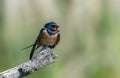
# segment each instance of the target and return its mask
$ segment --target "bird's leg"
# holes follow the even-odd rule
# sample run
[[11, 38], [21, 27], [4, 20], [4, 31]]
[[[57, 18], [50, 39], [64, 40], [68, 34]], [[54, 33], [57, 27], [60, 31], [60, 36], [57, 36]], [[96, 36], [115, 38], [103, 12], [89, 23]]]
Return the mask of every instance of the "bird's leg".
[[44, 45], [40, 51], [40, 52], [46, 49], [46, 48], [50, 48], [46, 45]]

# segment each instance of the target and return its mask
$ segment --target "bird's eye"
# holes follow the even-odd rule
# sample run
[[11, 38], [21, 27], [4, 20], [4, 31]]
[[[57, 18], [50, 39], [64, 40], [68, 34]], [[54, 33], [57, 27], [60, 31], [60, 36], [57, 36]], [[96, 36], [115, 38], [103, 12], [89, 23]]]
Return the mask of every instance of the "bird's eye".
[[57, 27], [54, 25], [52, 25], [52, 27]]

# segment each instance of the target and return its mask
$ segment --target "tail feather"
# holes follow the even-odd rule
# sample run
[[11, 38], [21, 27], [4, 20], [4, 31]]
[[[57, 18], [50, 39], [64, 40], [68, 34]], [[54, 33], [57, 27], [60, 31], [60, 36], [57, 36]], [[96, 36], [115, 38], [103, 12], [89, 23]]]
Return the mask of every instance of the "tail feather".
[[20, 50], [24, 50], [33, 46], [35, 44], [32, 44], [28, 46]]
[[32, 48], [31, 51], [31, 52], [29, 57], [30, 61], [33, 55], [37, 44], [37, 40], [36, 39], [35, 43], [34, 43]]
[[32, 48], [29, 59], [31, 59], [34, 53], [34, 48]]
[[36, 50], [35, 47], [36, 47], [36, 43], [35, 43], [32, 48], [29, 58], [30, 59], [31, 59], [33, 55], [35, 50]]

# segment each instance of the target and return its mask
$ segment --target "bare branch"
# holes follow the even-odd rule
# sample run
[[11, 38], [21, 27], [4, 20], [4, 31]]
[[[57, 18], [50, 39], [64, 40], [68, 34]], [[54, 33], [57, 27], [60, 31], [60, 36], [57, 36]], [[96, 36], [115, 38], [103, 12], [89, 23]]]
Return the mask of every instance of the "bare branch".
[[30, 60], [29, 61], [15, 67], [7, 70], [3, 72], [0, 73], [0, 78], [21, 78], [28, 75], [42, 67], [44, 67], [46, 65], [50, 64], [54, 62], [57, 56], [54, 54], [52, 49], [48, 48], [44, 49], [46, 50], [43, 50], [40, 52]]

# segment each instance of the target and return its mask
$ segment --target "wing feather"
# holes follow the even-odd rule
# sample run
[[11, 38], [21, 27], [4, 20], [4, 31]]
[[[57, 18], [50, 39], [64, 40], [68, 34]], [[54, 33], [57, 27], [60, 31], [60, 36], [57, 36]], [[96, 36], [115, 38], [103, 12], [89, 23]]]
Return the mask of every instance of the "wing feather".
[[37, 44], [39, 44], [40, 40], [43, 35], [43, 32], [44, 28], [42, 29], [41, 30], [34, 44], [33, 45], [32, 50], [31, 48], [30, 59], [31, 59], [33, 55], [35, 50], [39, 47], [41, 47]]

